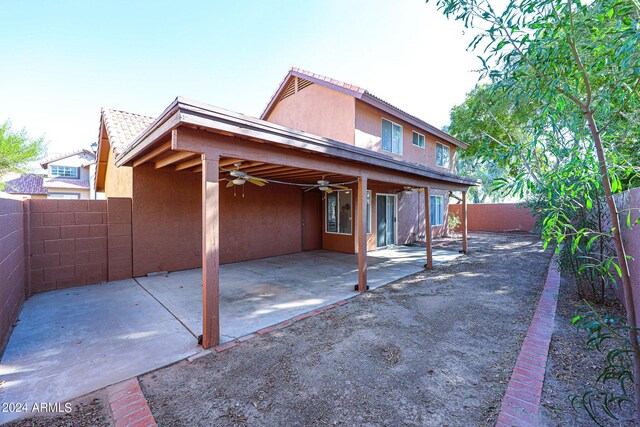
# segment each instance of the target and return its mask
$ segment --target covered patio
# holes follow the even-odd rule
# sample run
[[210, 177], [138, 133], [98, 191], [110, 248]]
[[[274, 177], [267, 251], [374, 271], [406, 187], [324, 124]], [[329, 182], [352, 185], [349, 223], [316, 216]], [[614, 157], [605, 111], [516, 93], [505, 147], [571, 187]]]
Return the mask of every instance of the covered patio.
[[[195, 338], [202, 333], [202, 273], [199, 268], [166, 274], [36, 294], [26, 302], [0, 364], [3, 386], [0, 390], [0, 400], [6, 402], [62, 402], [106, 386], [178, 361], [202, 351]], [[220, 323], [221, 341], [229, 341], [326, 305], [355, 296], [354, 287], [358, 282], [357, 255], [320, 250], [223, 265], [220, 268]], [[368, 253], [370, 288], [378, 287], [424, 269], [424, 249], [416, 247], [397, 247]], [[451, 261], [462, 255], [458, 252], [433, 250], [434, 264]], [[0, 417], [2, 423], [17, 415], [4, 413]]]
[[[244, 333], [242, 328], [226, 331], [221, 329], [226, 311], [234, 308], [221, 294], [221, 280], [225, 274], [221, 264], [286, 254], [312, 259], [324, 268], [318, 276], [335, 280], [332, 263], [346, 266], [355, 278], [359, 292], [390, 280], [376, 278], [376, 258], [367, 253], [369, 249], [396, 244], [397, 226], [394, 200], [402, 193], [421, 192], [424, 197], [425, 212], [430, 212], [430, 194], [433, 189], [462, 192], [462, 252], [467, 250], [466, 219], [466, 191], [477, 181], [448, 172], [396, 159], [388, 155], [294, 130], [178, 97], [159, 118], [117, 157], [116, 167], [131, 167], [133, 175], [133, 276], [142, 276], [155, 272], [203, 268], [191, 273], [191, 280], [197, 280], [200, 271], [202, 295], [185, 294], [190, 320], [184, 323], [195, 336], [201, 331], [203, 348], [209, 348]], [[425, 235], [426, 249], [418, 250], [414, 262], [399, 256], [399, 264], [380, 267], [381, 274], [393, 274], [393, 269], [431, 268], [433, 264], [430, 215], [416, 218]], [[244, 285], [247, 299], [258, 306], [271, 291]], [[305, 278], [304, 272], [291, 271], [277, 279], [284, 285], [298, 276]], [[331, 297], [331, 290], [325, 289], [326, 295], [306, 295], [304, 304]], [[334, 214], [329, 216], [330, 192], [344, 192], [344, 198], [333, 197]], [[158, 301], [177, 307], [181, 305], [162, 296], [162, 286], [158, 285]], [[330, 250], [335, 260], [323, 259], [325, 252], [303, 253], [314, 249]], [[151, 290], [151, 282], [162, 282], [155, 274], [153, 279], [140, 279]], [[375, 208], [377, 196], [387, 204], [384, 210]]]
[[[343, 254], [322, 249], [225, 265], [220, 266], [220, 331], [222, 343], [236, 339], [265, 327], [276, 324], [317, 308], [354, 296], [354, 286], [358, 284], [357, 254]], [[201, 308], [202, 288], [202, 269], [193, 269], [161, 275], [137, 278], [137, 282], [180, 321], [196, 338], [202, 335], [202, 313]], [[424, 249], [416, 247], [397, 247], [369, 252], [369, 287], [373, 289], [424, 269]], [[434, 250], [434, 263], [450, 261], [460, 256], [460, 253], [443, 250]]]

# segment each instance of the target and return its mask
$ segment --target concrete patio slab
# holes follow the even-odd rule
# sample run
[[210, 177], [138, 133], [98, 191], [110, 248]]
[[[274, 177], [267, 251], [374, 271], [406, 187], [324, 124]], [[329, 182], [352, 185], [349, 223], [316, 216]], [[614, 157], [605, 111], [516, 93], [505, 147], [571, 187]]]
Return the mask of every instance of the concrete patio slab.
[[[181, 324], [132, 279], [115, 282], [36, 294], [26, 301], [0, 363], [0, 402], [65, 402], [70, 399], [171, 363], [194, 354], [201, 350], [194, 338]], [[25, 414], [0, 413], [0, 424]]]
[[[174, 272], [164, 276], [152, 276], [36, 294], [26, 301], [0, 363], [0, 402], [65, 402], [90, 392], [192, 356], [202, 350], [195, 338], [202, 333], [201, 269]], [[221, 266], [221, 289], [220, 302], [222, 342], [226, 342], [317, 308], [357, 295], [353, 288], [357, 281], [357, 255], [319, 250], [231, 264]], [[375, 288], [422, 270], [425, 262], [424, 248], [399, 247], [369, 252], [369, 286]], [[434, 264], [450, 261], [461, 254], [443, 250], [434, 250]], [[0, 424], [25, 414], [0, 413]]]
[[[220, 311], [221, 341], [226, 342], [331, 303], [357, 295], [353, 288], [357, 281], [357, 255], [318, 250], [224, 265], [220, 266]], [[138, 282], [185, 325], [194, 336], [202, 335], [202, 312], [201, 269], [193, 269], [156, 276], [136, 278]], [[417, 247], [394, 247], [368, 253], [368, 281], [371, 289], [384, 285], [424, 269], [426, 249]], [[446, 262], [461, 256], [458, 252], [434, 250], [434, 264]]]

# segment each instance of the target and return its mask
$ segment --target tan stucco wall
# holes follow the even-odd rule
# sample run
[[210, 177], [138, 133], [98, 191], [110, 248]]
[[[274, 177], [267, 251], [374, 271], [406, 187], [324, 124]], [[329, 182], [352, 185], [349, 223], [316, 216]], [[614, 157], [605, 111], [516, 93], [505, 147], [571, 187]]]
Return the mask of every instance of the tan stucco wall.
[[[395, 158], [425, 165], [433, 168], [447, 170], [454, 170], [455, 158], [455, 146], [412, 126], [408, 123], [392, 116], [370, 105], [356, 99], [355, 120], [355, 145], [359, 147], [368, 149], [390, 155]], [[382, 150], [381, 145], [382, 123], [382, 117], [403, 126], [403, 153], [401, 156], [388, 152]], [[446, 145], [450, 147], [451, 164], [452, 168], [446, 169], [435, 166], [436, 142]], [[412, 133], [414, 130], [419, 133], [425, 135], [425, 149], [412, 144]]]
[[[138, 276], [157, 271], [172, 271], [200, 267], [201, 263], [201, 180], [199, 174], [187, 173], [178, 174], [171, 169], [154, 169], [152, 163], [133, 168], [132, 224], [133, 248], [133, 275]], [[111, 195], [107, 190], [107, 196]]]
[[355, 101], [353, 97], [318, 84], [313, 84], [278, 102], [272, 111], [266, 118], [266, 120], [291, 128], [300, 130], [349, 144], [354, 146]]
[[106, 197], [132, 197], [133, 193], [132, 186], [133, 176], [132, 167], [115, 167], [115, 157], [113, 152], [109, 149], [108, 159], [106, 167], [105, 186], [105, 191]]
[[[188, 172], [179, 173], [169, 169], [154, 169], [150, 164], [134, 168], [133, 205], [133, 275], [138, 276], [157, 271], [173, 271], [201, 267], [201, 175]], [[261, 188], [247, 183], [243, 197], [241, 188], [237, 189], [235, 197], [232, 188], [221, 187], [220, 206], [220, 263], [228, 263], [298, 252], [301, 250], [301, 210], [302, 192], [299, 188], [274, 184]]]
[[[425, 208], [424, 193], [415, 191], [409, 194], [399, 193], [398, 198], [398, 244], [406, 244], [415, 242], [417, 240], [424, 241], [426, 227], [425, 220]], [[443, 196], [443, 224], [439, 226], [432, 226], [431, 232], [433, 238], [440, 237], [446, 234], [447, 229], [448, 209], [449, 202], [448, 191], [436, 190], [431, 190], [430, 195], [439, 196]]]
[[[415, 191], [410, 194], [398, 193], [397, 198], [397, 231], [396, 244], [401, 245], [411, 243], [420, 240], [424, 241], [425, 231], [425, 216], [424, 193]], [[326, 203], [323, 199], [322, 224], [322, 231], [323, 249], [349, 253], [357, 253], [354, 236], [358, 212], [357, 199], [357, 189], [355, 185], [351, 185], [352, 193], [352, 204], [354, 208], [352, 220], [352, 233], [348, 235], [343, 234], [327, 233], [325, 225], [326, 215]], [[369, 183], [368, 190], [372, 191], [371, 208], [371, 231], [367, 237], [367, 250], [373, 250], [377, 249], [377, 229], [376, 225], [377, 199], [376, 194], [395, 194], [398, 189], [397, 187], [378, 183]], [[432, 190], [430, 194], [443, 196], [445, 220], [443, 226], [432, 226], [432, 237], [439, 237], [444, 235], [447, 227], [446, 220], [448, 213], [448, 191]]]

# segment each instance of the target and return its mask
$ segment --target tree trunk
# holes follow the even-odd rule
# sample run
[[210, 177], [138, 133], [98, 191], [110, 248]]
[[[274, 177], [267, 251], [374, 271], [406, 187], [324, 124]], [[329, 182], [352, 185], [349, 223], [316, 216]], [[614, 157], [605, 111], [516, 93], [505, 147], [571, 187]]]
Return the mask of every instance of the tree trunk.
[[638, 343], [636, 314], [632, 289], [632, 285], [625, 251], [620, 230], [620, 223], [617, 208], [612, 193], [608, 175], [608, 170], [599, 131], [596, 124], [591, 110], [586, 110], [585, 113], [590, 131], [594, 140], [597, 153], [605, 197], [611, 216], [616, 254], [621, 272], [622, 283], [626, 306], [627, 320], [628, 325], [631, 327], [629, 332], [630, 340], [633, 350], [634, 382], [636, 409], [636, 420], [640, 422], [640, 360], [638, 352]]

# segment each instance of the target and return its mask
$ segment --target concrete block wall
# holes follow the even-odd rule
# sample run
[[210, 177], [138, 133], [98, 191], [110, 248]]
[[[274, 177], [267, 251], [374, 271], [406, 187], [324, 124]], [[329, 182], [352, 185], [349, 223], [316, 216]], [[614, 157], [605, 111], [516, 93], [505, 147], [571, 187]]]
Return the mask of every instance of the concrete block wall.
[[[128, 250], [131, 250], [130, 226], [131, 222], [131, 199], [87, 200], [56, 200], [48, 199], [26, 201], [29, 219], [28, 240], [30, 246], [28, 259], [30, 276], [27, 281], [28, 295], [39, 292], [98, 283], [110, 280], [110, 264], [113, 263], [114, 277], [118, 278], [131, 277], [131, 269], [122, 268], [122, 260], [115, 254], [126, 252], [127, 239], [109, 232], [111, 217], [115, 222], [116, 232], [124, 233], [123, 228], [129, 225]], [[119, 252], [110, 251], [110, 239], [114, 240]]]
[[22, 200], [0, 198], [0, 355], [8, 339], [11, 329], [17, 318], [25, 297], [25, 276], [26, 270], [25, 266], [24, 211]]
[[132, 203], [131, 199], [125, 198], [108, 198], [107, 213], [108, 227], [107, 231], [108, 263], [108, 281], [119, 280], [133, 277], [132, 262], [133, 258], [132, 247]]
[[[535, 219], [528, 208], [520, 206], [516, 203], [497, 203], [493, 204], [468, 204], [468, 231], [496, 231], [500, 232], [513, 231], [532, 231], [535, 225]], [[461, 213], [461, 204], [450, 203], [448, 211], [460, 217]]]

